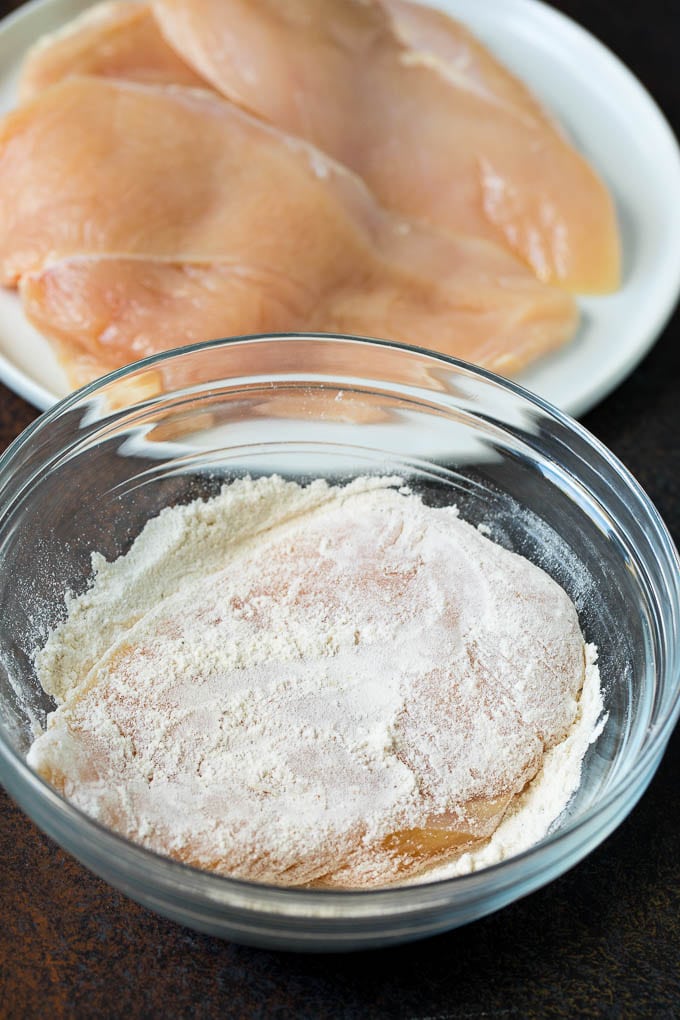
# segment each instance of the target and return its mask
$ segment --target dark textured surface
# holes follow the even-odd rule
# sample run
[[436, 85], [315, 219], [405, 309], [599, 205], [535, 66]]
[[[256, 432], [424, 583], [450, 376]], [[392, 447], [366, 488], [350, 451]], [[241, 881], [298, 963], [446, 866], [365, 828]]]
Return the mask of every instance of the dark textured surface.
[[[90, 875], [38, 831], [0, 790], [0, 1017], [122, 1016], [389, 1017], [447, 1018], [462, 1017], [680, 1017], [680, 823], [679, 810], [680, 733], [676, 732], [665, 758], [645, 797], [618, 831], [582, 864], [544, 889], [492, 917], [442, 937], [393, 950], [342, 957], [305, 957], [246, 949], [190, 932], [141, 909]], [[585, 424], [625, 462], [653, 498], [677, 542], [680, 538], [680, 404], [677, 349], [680, 339], [680, 318], [676, 316], [650, 355], [627, 382], [585, 418]], [[628, 63], [661, 104], [676, 130], [680, 121], [680, 79], [676, 71], [680, 10], [676, 0], [654, 0], [624, 8], [615, 0], [561, 0], [555, 5], [587, 26]], [[35, 410], [0, 385], [0, 443], [3, 447], [35, 417]]]

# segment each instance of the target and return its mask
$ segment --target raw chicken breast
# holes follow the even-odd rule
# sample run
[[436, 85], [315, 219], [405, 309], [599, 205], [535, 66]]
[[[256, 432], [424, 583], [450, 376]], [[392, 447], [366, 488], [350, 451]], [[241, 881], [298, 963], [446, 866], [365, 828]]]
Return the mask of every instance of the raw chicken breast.
[[[189, 64], [227, 97], [288, 132], [304, 137], [361, 175], [383, 205], [451, 230], [502, 242], [524, 259], [540, 278], [582, 292], [608, 291], [618, 286], [620, 255], [615, 209], [604, 184], [520, 85], [489, 56], [482, 60], [478, 46], [449, 19], [436, 50], [431, 49], [432, 13], [414, 16], [408, 5], [388, 3], [388, 10], [374, 0], [153, 0], [153, 8], [166, 39]], [[455, 56], [457, 35], [463, 58]]]
[[0, 272], [5, 284], [20, 283], [27, 316], [46, 334], [112, 368], [149, 353], [194, 340], [254, 331], [317, 330], [363, 333], [427, 346], [510, 373], [568, 339], [576, 326], [576, 304], [566, 292], [539, 283], [525, 267], [497, 245], [478, 239], [458, 237], [384, 211], [359, 179], [303, 141], [291, 138], [206, 91], [71, 77], [6, 117], [0, 131]]
[[404, 45], [419, 52], [423, 63], [447, 78], [460, 89], [466, 89], [531, 126], [538, 127], [542, 120], [559, 130], [559, 126], [523, 83], [512, 75], [464, 25], [436, 9], [412, 0], [378, 0], [389, 13], [394, 31]]
[[57, 340], [67, 362], [74, 356], [74, 346], [88, 357], [77, 356], [72, 381], [86, 381], [91, 367], [96, 375], [159, 351], [207, 339], [261, 332], [336, 332], [380, 337], [433, 348], [510, 375], [545, 351], [548, 336], [564, 336], [573, 326], [573, 311], [552, 292], [539, 302], [524, 276], [475, 276], [475, 268], [467, 269], [469, 254], [477, 265], [487, 245], [483, 241], [477, 253], [463, 249], [457, 254], [463, 269], [438, 283], [430, 283], [422, 272], [405, 270], [361, 243], [348, 248], [334, 268], [301, 277], [293, 259], [280, 268], [234, 260], [180, 263], [151, 258], [89, 256], [62, 260], [21, 278], [20, 289], [27, 317], [45, 335]]
[[19, 88], [21, 99], [27, 99], [68, 75], [92, 75], [153, 83], [173, 83], [190, 86], [209, 87], [175, 52], [164, 40], [148, 6], [129, 0], [108, 0], [86, 11], [61, 30], [41, 38], [28, 53], [22, 66]]

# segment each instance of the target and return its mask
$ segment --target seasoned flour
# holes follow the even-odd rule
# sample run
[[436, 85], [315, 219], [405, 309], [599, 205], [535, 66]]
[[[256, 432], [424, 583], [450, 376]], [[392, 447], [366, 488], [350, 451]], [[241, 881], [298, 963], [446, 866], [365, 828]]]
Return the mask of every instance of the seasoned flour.
[[166, 510], [150, 521], [127, 555], [110, 564], [95, 554], [93, 583], [85, 594], [69, 600], [67, 616], [36, 657], [41, 683], [60, 703], [29, 753], [29, 762], [86, 813], [143, 845], [201, 867], [260, 881], [340, 887], [369, 887], [470, 871], [516, 853], [543, 837], [578, 785], [583, 754], [597, 733], [602, 707], [594, 649], [584, 644], [573, 605], [559, 586], [530, 562], [497, 546], [447, 508], [429, 509], [392, 479], [361, 478], [342, 488], [320, 481], [304, 487], [272, 477], [234, 482], [212, 499]]

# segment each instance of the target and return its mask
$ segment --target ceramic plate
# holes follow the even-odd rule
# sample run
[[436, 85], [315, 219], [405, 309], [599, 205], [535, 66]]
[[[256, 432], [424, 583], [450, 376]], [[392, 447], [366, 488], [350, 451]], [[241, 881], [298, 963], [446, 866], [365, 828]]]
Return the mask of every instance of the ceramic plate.
[[[582, 323], [572, 344], [523, 373], [517, 381], [573, 415], [583, 414], [616, 386], [632, 370], [658, 336], [674, 306], [680, 285], [680, 159], [677, 143], [662, 114], [643, 87], [610, 51], [568, 18], [536, 0], [439, 0], [438, 7], [466, 22], [491, 49], [530, 86], [558, 118], [610, 186], [618, 207], [623, 241], [624, 283], [614, 296], [581, 299]], [[0, 379], [39, 408], [45, 408], [68, 391], [67, 382], [46, 341], [25, 322], [15, 293], [0, 290]], [[0, 24], [0, 111], [15, 105], [17, 70], [24, 50], [43, 33], [55, 30], [90, 5], [90, 0], [34, 0]]]

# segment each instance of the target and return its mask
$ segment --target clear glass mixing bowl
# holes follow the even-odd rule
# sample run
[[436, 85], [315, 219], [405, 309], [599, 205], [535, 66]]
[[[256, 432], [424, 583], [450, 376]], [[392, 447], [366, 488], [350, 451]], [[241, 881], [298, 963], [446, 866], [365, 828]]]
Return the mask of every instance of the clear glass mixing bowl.
[[[346, 337], [285, 336], [221, 341], [167, 353], [113, 374], [76, 393], [49, 410], [10, 447], [0, 461], [0, 777], [7, 790], [37, 824], [88, 867], [139, 902], [191, 927], [245, 943], [298, 950], [344, 950], [405, 941], [464, 924], [523, 896], [576, 864], [617, 826], [642, 795], [661, 758], [679, 710], [679, 563], [672, 541], [650, 501], [620, 463], [576, 422], [514, 385], [462, 363], [416, 349]], [[608, 722], [586, 757], [580, 789], [549, 836], [529, 851], [471, 875], [409, 887], [359, 892], [314, 891], [257, 885], [189, 868], [130, 843], [81, 814], [29, 768], [25, 759], [35, 727], [54, 706], [37, 683], [31, 654], [64, 612], [64, 592], [85, 590], [93, 549], [111, 559], [126, 551], [147, 520], [163, 507], [215, 493], [226, 479], [275, 473], [300, 480], [321, 476], [337, 482], [366, 472], [401, 473], [430, 504], [457, 503], [464, 519], [489, 526], [493, 538], [543, 566], [567, 590], [576, 604], [586, 638], [598, 645]]]

